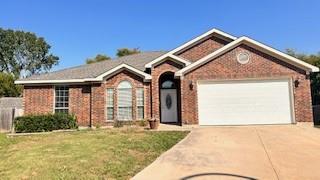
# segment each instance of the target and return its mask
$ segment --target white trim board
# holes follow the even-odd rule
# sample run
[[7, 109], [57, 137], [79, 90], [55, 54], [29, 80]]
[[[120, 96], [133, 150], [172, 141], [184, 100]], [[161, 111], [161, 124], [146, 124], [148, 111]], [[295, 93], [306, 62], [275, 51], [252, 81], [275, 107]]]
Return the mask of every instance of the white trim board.
[[173, 55], [169, 55], [164, 58], [155, 62], [151, 65], [150, 64], [150, 68], [162, 63], [163, 62], [167, 60], [170, 60], [175, 62], [179, 64], [181, 64], [187, 66], [191, 64], [192, 63], [180, 57]]
[[[176, 58], [178, 57], [174, 55], [175, 53], [180, 51], [196, 43], [209, 36], [213, 34], [217, 34], [218, 35], [232, 40], [232, 41], [237, 39], [237, 38], [231, 35], [221, 31], [217, 29], [212, 29], [189, 41], [174, 49], [157, 58], [144, 66], [147, 68], [150, 68], [156, 64], [159, 62], [157, 61], [161, 61], [166, 58], [170, 56], [174, 56]], [[191, 63], [187, 61], [188, 63], [185, 65], [187, 66]], [[181, 60], [181, 57], [180, 59], [177, 60]], [[184, 61], [183, 63], [185, 63]]]
[[144, 79], [145, 82], [149, 81], [152, 79], [151, 75], [148, 74], [144, 72], [126, 64], [121, 64], [94, 78], [73, 79], [55, 80], [29, 80], [31, 81], [23, 80], [21, 81], [17, 80], [16, 79], [15, 84], [41, 84], [48, 83], [52, 84], [61, 83], [77, 83], [92, 82], [96, 82], [103, 81], [104, 78], [115, 74], [125, 69], [136, 74]]
[[319, 68], [296, 58], [288, 55], [282, 52], [263, 44], [247, 37], [243, 36], [232, 42], [226, 45], [210, 54], [206, 56], [186, 67], [180, 70], [175, 73], [175, 76], [182, 76], [188, 72], [206, 63], [223, 54], [231, 49], [236, 47], [240, 45], [241, 44], [245, 44], [252, 47], [256, 48], [261, 51], [272, 56], [280, 59], [288, 63], [303, 69], [307, 71], [308, 72], [318, 72]]

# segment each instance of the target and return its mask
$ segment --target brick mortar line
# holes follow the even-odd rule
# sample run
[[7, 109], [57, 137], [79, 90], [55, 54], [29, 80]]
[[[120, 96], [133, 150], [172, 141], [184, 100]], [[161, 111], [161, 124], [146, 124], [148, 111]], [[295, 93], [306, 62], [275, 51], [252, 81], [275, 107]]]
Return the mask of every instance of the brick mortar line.
[[277, 169], [275, 169], [270, 156], [267, 151], [264, 143], [263, 142], [263, 141], [257, 129], [255, 128], [254, 127], [256, 134], [257, 134], [262, 145], [265, 152], [272, 167], [272, 168], [275, 173], [278, 180], [280, 180], [279, 176], [276, 170]]

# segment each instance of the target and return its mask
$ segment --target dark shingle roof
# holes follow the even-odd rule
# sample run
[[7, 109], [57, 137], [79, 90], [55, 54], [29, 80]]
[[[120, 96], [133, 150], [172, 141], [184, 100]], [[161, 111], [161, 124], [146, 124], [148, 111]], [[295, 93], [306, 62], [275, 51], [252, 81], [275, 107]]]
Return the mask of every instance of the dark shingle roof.
[[145, 69], [144, 65], [148, 63], [158, 57], [167, 52], [163, 51], [151, 51], [149, 52], [142, 52], [138, 54], [131, 55], [100, 62], [96, 63], [83, 65], [66, 69], [38, 75], [34, 75], [27, 78], [21, 79], [18, 81], [41, 80], [56, 80], [73, 79], [94, 78], [115, 67], [121, 64], [126, 64], [131, 66], [142, 71], [146, 70]]

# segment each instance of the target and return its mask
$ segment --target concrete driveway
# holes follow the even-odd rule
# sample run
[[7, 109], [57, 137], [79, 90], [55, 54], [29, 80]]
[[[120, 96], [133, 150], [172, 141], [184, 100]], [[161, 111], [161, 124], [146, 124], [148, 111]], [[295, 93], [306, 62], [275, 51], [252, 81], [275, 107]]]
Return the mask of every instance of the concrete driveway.
[[153, 179], [188, 179], [192, 180], [199, 179], [320, 179], [320, 129], [312, 127], [311, 125], [281, 125], [277, 126], [251, 126], [217, 127], [200, 127], [195, 129], [183, 140], [161, 156], [154, 162], [135, 176], [133, 179]]

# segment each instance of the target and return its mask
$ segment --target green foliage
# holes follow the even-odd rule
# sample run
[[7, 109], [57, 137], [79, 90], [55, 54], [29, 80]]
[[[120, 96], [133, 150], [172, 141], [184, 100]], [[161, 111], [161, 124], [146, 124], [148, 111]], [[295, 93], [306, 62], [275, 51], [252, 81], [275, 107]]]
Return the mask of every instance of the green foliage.
[[94, 58], [89, 58], [86, 60], [86, 64], [90, 64], [103, 61], [104, 61], [112, 59], [108, 56], [103, 54], [99, 54]]
[[54, 65], [58, 64], [59, 58], [48, 52], [51, 47], [42, 37], [38, 37], [33, 33], [21, 31], [7, 30], [0, 28], [0, 71], [14, 74], [15, 78], [30, 76], [30, 75], [50, 70]]
[[144, 127], [148, 125], [148, 121], [145, 119], [141, 120], [138, 120], [137, 123], [138, 126]]
[[[140, 53], [140, 50], [137, 48], [130, 49], [128, 48], [119, 48], [121, 49], [117, 49], [117, 57], [121, 57], [134, 54]], [[86, 60], [86, 64], [90, 64], [103, 61], [104, 61], [112, 59], [108, 56], [103, 54], [97, 54], [96, 57], [92, 58], [87, 58]]]
[[63, 113], [55, 113], [57, 114], [36, 115], [32, 115], [17, 117], [14, 122], [16, 132], [26, 133], [33, 132], [42, 132], [55, 130], [64, 129], [74, 129], [78, 128], [75, 116]]
[[134, 54], [140, 53], [140, 50], [137, 48], [130, 49], [128, 48], [121, 48], [117, 50], [117, 54], [115, 54], [119, 57], [121, 57]]
[[96, 129], [100, 129], [101, 128], [101, 124], [96, 124], [95, 128], [96, 126]]
[[[299, 59], [311, 64], [320, 68], [320, 52], [319, 52], [316, 54], [311, 54], [309, 55], [301, 53], [297, 53], [295, 50], [291, 49], [286, 49], [287, 54], [288, 54]], [[312, 98], [312, 102], [315, 106], [316, 105], [320, 104], [320, 74], [318, 73], [311, 73], [310, 77], [311, 81]]]
[[21, 86], [17, 85], [14, 84], [15, 78], [12, 74], [4, 73], [0, 73], [0, 97], [17, 97], [21, 94], [22, 88]]
[[125, 126], [123, 125], [125, 124], [121, 121], [114, 121], [113, 126], [113, 127], [118, 128]]

